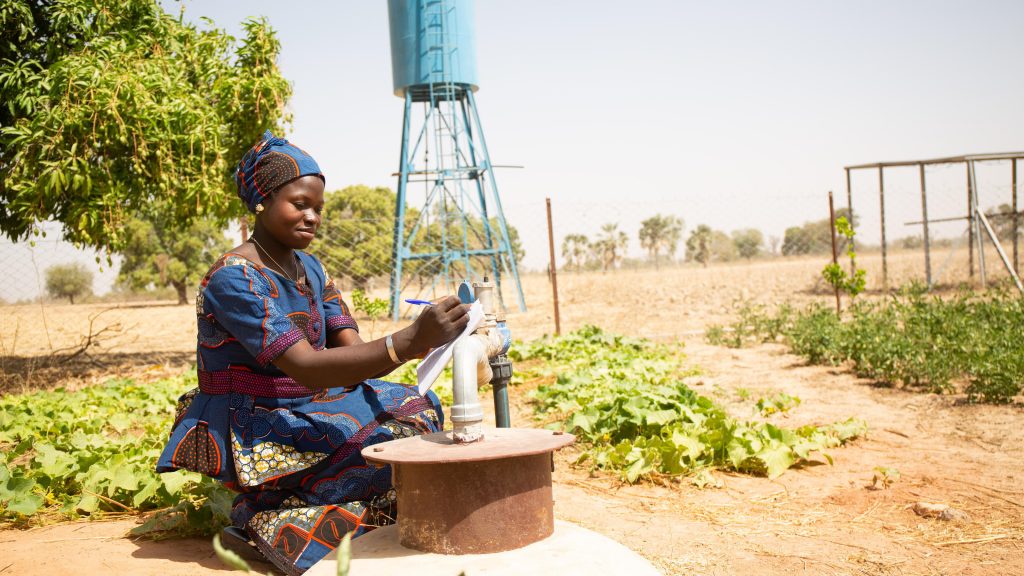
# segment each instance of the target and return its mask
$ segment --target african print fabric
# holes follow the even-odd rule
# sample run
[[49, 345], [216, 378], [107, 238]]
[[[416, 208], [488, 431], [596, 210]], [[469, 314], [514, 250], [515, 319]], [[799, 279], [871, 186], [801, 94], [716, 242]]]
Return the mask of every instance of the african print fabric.
[[347, 531], [357, 536], [377, 526], [393, 523], [397, 510], [389, 467], [368, 464], [359, 453], [363, 447], [392, 439], [441, 430], [443, 413], [435, 395], [420, 396], [415, 387], [378, 380], [367, 380], [354, 387], [313, 391], [293, 381], [271, 363], [290, 346], [305, 338], [315, 350], [324, 348], [328, 331], [358, 328], [342, 298], [316, 258], [297, 252], [304, 275], [295, 283], [238, 255], [227, 254], [214, 265], [203, 280], [197, 298], [199, 387], [180, 397], [171, 436], [156, 466], [159, 472], [187, 469], [209, 475], [238, 492], [231, 514], [233, 524], [245, 530], [263, 553], [287, 574], [301, 574], [335, 548]]

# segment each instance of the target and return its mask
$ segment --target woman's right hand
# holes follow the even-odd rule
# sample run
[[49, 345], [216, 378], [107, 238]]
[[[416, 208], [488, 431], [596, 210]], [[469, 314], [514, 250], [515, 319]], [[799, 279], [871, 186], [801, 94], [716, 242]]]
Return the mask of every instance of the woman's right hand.
[[424, 308], [413, 324], [400, 332], [408, 332], [408, 340], [404, 349], [396, 342], [400, 356], [404, 359], [409, 359], [423, 355], [430, 349], [446, 344], [455, 338], [464, 330], [469, 320], [468, 312], [470, 306], [462, 303], [456, 296], [449, 296], [435, 301], [431, 306]]

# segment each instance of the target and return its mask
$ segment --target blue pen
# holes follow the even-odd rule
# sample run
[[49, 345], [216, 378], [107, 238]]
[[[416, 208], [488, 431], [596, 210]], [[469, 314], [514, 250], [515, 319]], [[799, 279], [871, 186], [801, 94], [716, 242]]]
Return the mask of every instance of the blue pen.
[[428, 306], [433, 304], [432, 302], [424, 300], [416, 299], [406, 299], [405, 302], [410, 304], [417, 305], [424, 305]]

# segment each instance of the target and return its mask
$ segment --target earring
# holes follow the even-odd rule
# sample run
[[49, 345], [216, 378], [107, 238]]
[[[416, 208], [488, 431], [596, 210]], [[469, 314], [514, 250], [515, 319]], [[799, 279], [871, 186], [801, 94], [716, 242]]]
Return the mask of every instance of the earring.
[[265, 208], [262, 204], [258, 204], [255, 208], [255, 213], [258, 214], [262, 213], [265, 209]]

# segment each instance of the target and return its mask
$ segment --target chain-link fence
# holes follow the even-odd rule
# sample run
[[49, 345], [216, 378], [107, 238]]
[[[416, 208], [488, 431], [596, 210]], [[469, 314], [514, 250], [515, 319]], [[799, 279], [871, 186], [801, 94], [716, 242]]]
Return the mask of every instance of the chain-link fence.
[[[821, 269], [833, 257], [827, 193], [804, 196], [716, 197], [683, 195], [642, 203], [588, 202], [552, 197], [551, 216], [563, 331], [589, 323], [660, 339], [699, 333], [707, 324], [726, 320], [738, 301], [748, 300], [768, 304], [830, 298], [830, 287], [822, 280]], [[59, 229], [46, 227], [47, 234], [29, 242], [0, 241], [0, 264], [7, 278], [0, 286], [0, 367], [9, 386], [32, 376], [46, 378], [46, 366], [89, 374], [119, 362], [154, 369], [176, 363], [190, 363], [195, 340], [194, 307], [179, 304], [179, 293], [168, 285], [133, 291], [118, 280], [123, 258], [79, 249], [59, 240]], [[867, 271], [869, 295], [883, 290], [883, 268], [890, 288], [928, 278], [922, 238], [921, 192], [916, 170], [885, 171], [886, 254], [884, 267], [881, 248], [881, 213], [877, 173], [852, 171], [851, 186], [858, 266]], [[355, 309], [365, 336], [378, 337], [395, 327], [373, 300], [389, 300], [393, 219], [387, 212], [374, 218], [327, 210], [320, 236], [310, 250], [319, 256]], [[545, 200], [524, 202], [509, 198], [504, 207], [528, 312], [519, 313], [514, 279], [507, 266], [501, 266], [503, 298], [515, 335], [528, 339], [554, 330], [548, 221]], [[977, 243], [970, 249], [963, 167], [928, 166], [929, 256], [933, 283], [940, 287], [971, 281], [979, 283]], [[1013, 188], [1004, 162], [977, 167], [978, 203], [988, 212], [1012, 260], [1012, 228]], [[403, 298], [432, 298], [453, 292], [465, 270], [456, 266], [454, 278], [441, 278], [427, 261], [403, 277]], [[984, 244], [989, 282], [1006, 277], [991, 242]], [[474, 281], [491, 270], [490, 261], [478, 255], [470, 265]], [[844, 192], [836, 193], [836, 215], [850, 216]], [[242, 240], [237, 227], [224, 232], [229, 246]], [[195, 287], [189, 286], [185, 300], [192, 301]], [[73, 271], [84, 272], [85, 280], [75, 280]]]

